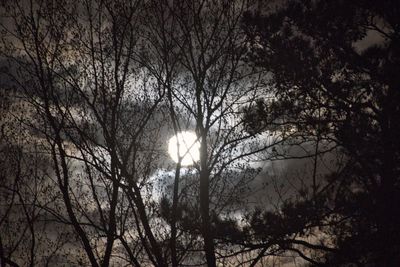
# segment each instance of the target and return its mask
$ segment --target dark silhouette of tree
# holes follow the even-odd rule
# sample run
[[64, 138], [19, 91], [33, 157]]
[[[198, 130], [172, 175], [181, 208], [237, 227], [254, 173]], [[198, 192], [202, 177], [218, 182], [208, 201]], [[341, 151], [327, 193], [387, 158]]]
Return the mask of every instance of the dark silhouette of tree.
[[[239, 165], [239, 161], [270, 147], [275, 143], [260, 145], [253, 134], [243, 131], [244, 121], [241, 117], [242, 111], [240, 106], [254, 101], [257, 90], [261, 88], [260, 77], [252, 68], [248, 68], [242, 59], [247, 49], [244, 42], [245, 38], [240, 28], [240, 20], [243, 13], [251, 4], [246, 1], [155, 1], [152, 6], [155, 14], [146, 21], [151, 32], [151, 52], [143, 56], [143, 62], [149, 64], [154, 76], [165, 86], [175, 133], [176, 131], [188, 128], [195, 130], [201, 144], [200, 161], [193, 166], [197, 171], [199, 182], [192, 185], [192, 194], [195, 187], [197, 191], [199, 204], [192, 207], [199, 209], [200, 226], [193, 225], [192, 233], [200, 233], [204, 242], [205, 257], [208, 266], [215, 266], [217, 261], [216, 251], [220, 249], [216, 244], [216, 234], [213, 230], [213, 225], [217, 220], [214, 214], [224, 213], [229, 214], [228, 208], [238, 199], [235, 192], [244, 187], [246, 179], [250, 180], [255, 175], [242, 176], [232, 173], [236, 178], [229, 183], [229, 168], [241, 169], [245, 172], [251, 172], [246, 164]], [[166, 218], [169, 218], [173, 231], [171, 238], [173, 243], [177, 242], [175, 228], [179, 218], [177, 209], [183, 205], [178, 203], [178, 179], [183, 180], [175, 175], [174, 198], [170, 206], [166, 200], [162, 202]], [[186, 222], [179, 221], [182, 225], [191, 226]], [[175, 173], [179, 173], [179, 164]], [[171, 258], [176, 258], [174, 251]], [[173, 266], [178, 263], [173, 259]]]
[[50, 162], [48, 181], [60, 197], [46, 209], [50, 221], [68, 227], [87, 256], [82, 256], [79, 248], [73, 260], [78, 265], [109, 266], [116, 250], [120, 257], [114, 257], [114, 261], [120, 259], [138, 267], [140, 262], [150, 262], [157, 266], [167, 266], [159, 240], [151, 224], [151, 219], [154, 215], [149, 202], [143, 195], [159, 155], [155, 155], [161, 124], [155, 117], [164, 92], [154, 83], [138, 76], [146, 75], [134, 61], [135, 46], [138, 39], [137, 14], [140, 9], [140, 1], [84, 1], [79, 3], [75, 1], [45, 2], [33, 1], [19, 2], [5, 1], [2, 6], [4, 16], [1, 54], [8, 66], [7, 75], [11, 81], [11, 86], [18, 88], [17, 96], [29, 111], [29, 116], [17, 116], [21, 123], [35, 133], [31, 138], [41, 144], [40, 153], [45, 154]]
[[[248, 34], [251, 47], [248, 57], [249, 62], [270, 71], [276, 97], [276, 102], [261, 101], [258, 107], [249, 111], [248, 122], [250, 128], [256, 131], [260, 125], [287, 125], [304, 137], [315, 140], [318, 154], [318, 143], [329, 142], [339, 147], [347, 159], [347, 165], [339, 171], [329, 176], [326, 181], [318, 186], [314, 182], [312, 199], [326, 204], [325, 208], [313, 210], [320, 224], [331, 222], [327, 228], [336, 248], [317, 258], [308, 260], [314, 264], [337, 265], [352, 263], [361, 266], [371, 265], [397, 266], [400, 260], [399, 226], [399, 184], [400, 130], [398, 121], [400, 109], [399, 74], [400, 53], [399, 24], [400, 7], [397, 1], [377, 2], [373, 1], [288, 1], [278, 6], [261, 9], [257, 12], [249, 12], [243, 19], [244, 29]], [[307, 206], [301, 206], [298, 215], [307, 217]], [[268, 119], [271, 113], [280, 113], [280, 120]], [[265, 228], [269, 224], [266, 218], [259, 224]], [[312, 223], [312, 218], [307, 218], [308, 223]], [[287, 221], [295, 220], [288, 216]]]

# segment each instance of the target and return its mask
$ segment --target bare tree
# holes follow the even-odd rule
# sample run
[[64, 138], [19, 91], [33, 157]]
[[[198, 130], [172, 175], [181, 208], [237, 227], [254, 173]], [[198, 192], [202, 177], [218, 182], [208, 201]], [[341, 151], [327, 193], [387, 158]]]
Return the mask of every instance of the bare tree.
[[[240, 27], [240, 19], [244, 12], [251, 7], [251, 3], [246, 1], [161, 1], [149, 3], [154, 15], [146, 19], [146, 24], [151, 46], [150, 52], [142, 57], [143, 62], [153, 62], [156, 66], [149, 64], [148, 68], [166, 89], [175, 131], [194, 130], [200, 143], [200, 160], [193, 165], [197, 172], [198, 182], [197, 186], [201, 223], [200, 230], [204, 243], [203, 248], [208, 266], [215, 266], [217, 261], [216, 253], [221, 255], [224, 245], [217, 246], [216, 223], [231, 215], [230, 209], [240, 206], [238, 202], [240, 193], [255, 176], [258, 170], [253, 168], [249, 163], [254, 155], [283, 142], [283, 138], [274, 137], [261, 141], [260, 137], [246, 131], [243, 107], [254, 103], [257, 99], [268, 96], [270, 90], [266, 86], [265, 73], [258, 73], [255, 69], [249, 68], [243, 60], [248, 47]], [[177, 174], [175, 178], [174, 196], [171, 213], [176, 214], [178, 185], [183, 183]], [[175, 230], [171, 235], [172, 243], [177, 243]], [[174, 215], [172, 222], [174, 229], [177, 220]], [[176, 258], [175, 251], [171, 257]], [[177, 173], [180, 167], [178, 162]]]
[[139, 29], [137, 22], [141, 2], [115, 1], [86, 1], [79, 3], [64, 1], [57, 3], [28, 1], [22, 3], [6, 2], [3, 7], [10, 22], [2, 25], [7, 34], [3, 39], [2, 55], [7, 58], [10, 66], [16, 66], [17, 72], [8, 73], [37, 118], [27, 118], [24, 122], [35, 129], [44, 146], [43, 152], [50, 155], [55, 183], [63, 200], [47, 210], [57, 222], [71, 226], [79, 239], [91, 266], [108, 266], [117, 242], [124, 250], [128, 263], [140, 265], [138, 258], [144, 261], [148, 260], [158, 267], [167, 265], [151, 224], [151, 211], [148, 207], [149, 201], [143, 194], [157, 162], [157, 139], [160, 133], [160, 120], [155, 115], [164, 93], [157, 83], [148, 78], [145, 70], [135, 63], [134, 58]]
[[[247, 108], [260, 104], [260, 99], [273, 98], [267, 72], [250, 66], [244, 59], [250, 46], [240, 23], [244, 12], [253, 7], [251, 1], [194, 1], [184, 0], [164, 1], [86, 0], [79, 2], [68, 0], [55, 2], [28, 0], [24, 2], [3, 1], [2, 9], [4, 18], [0, 26], [4, 32], [0, 52], [7, 63], [10, 86], [17, 89], [16, 95], [29, 111], [29, 116], [18, 116], [18, 121], [32, 132], [31, 140], [40, 144], [38, 151], [51, 163], [46, 165], [46, 176], [43, 183], [53, 190], [37, 202], [34, 194], [30, 200], [32, 209], [27, 210], [26, 217], [31, 221], [37, 217], [37, 210], [43, 212], [43, 221], [66, 229], [56, 231], [56, 235], [73, 232], [74, 241], [62, 247], [63, 252], [70, 249], [71, 263], [80, 265], [109, 266], [113, 264], [175, 266], [190, 263], [213, 265], [221, 264], [256, 264], [265, 253], [275, 254], [274, 242], [269, 246], [248, 242], [242, 219], [248, 206], [248, 195], [255, 191], [250, 184], [262, 170], [256, 162], [263, 152], [262, 161], [280, 157], [274, 148], [290, 139], [294, 134], [283, 126], [273, 133], [257, 134], [268, 127], [260, 123], [256, 131], [250, 131]], [[166, 135], [177, 135], [182, 131], [194, 131], [200, 144], [200, 158], [189, 167], [181, 166], [183, 156], [178, 153], [178, 163], [173, 166], [173, 187], [157, 193], [170, 196], [159, 199], [151, 195], [156, 189], [154, 180], [160, 172], [166, 173], [171, 170], [170, 160], [166, 158]], [[282, 114], [273, 114], [274, 120]], [[36, 230], [28, 229], [33, 236]]]

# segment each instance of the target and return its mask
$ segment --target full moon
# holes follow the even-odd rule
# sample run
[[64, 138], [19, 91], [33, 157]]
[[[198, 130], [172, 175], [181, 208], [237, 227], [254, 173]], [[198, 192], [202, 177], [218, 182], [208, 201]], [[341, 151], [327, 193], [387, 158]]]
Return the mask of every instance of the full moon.
[[182, 157], [181, 164], [183, 166], [187, 166], [192, 165], [199, 160], [200, 154], [199, 155], [200, 144], [197, 139], [197, 136], [192, 132], [186, 131], [182, 131], [184, 132], [180, 132], [169, 139], [168, 151], [171, 157], [175, 162], [179, 162], [178, 155], [178, 145], [179, 147], [179, 157]]

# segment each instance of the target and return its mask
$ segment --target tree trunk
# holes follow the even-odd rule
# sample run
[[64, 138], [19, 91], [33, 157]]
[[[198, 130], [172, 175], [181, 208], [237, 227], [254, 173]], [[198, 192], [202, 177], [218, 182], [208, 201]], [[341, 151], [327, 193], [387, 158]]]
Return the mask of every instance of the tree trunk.
[[207, 168], [207, 143], [206, 134], [203, 134], [202, 137], [200, 151], [200, 199], [200, 203], [201, 223], [201, 229], [204, 241], [204, 248], [207, 262], [207, 266], [213, 267], [216, 266], [215, 250], [214, 245], [209, 213], [209, 172]]

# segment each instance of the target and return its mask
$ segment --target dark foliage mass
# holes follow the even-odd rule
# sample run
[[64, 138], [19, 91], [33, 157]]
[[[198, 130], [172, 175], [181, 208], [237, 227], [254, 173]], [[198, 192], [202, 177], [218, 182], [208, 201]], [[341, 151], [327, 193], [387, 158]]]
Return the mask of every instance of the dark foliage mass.
[[[399, 264], [399, 196], [400, 123], [400, 93], [399, 89], [400, 53], [399, 25], [400, 6], [397, 1], [378, 2], [374, 1], [291, 1], [284, 7], [267, 15], [250, 11], [243, 19], [245, 29], [249, 34], [253, 49], [248, 56], [248, 60], [257, 66], [270, 70], [273, 75], [273, 84], [276, 89], [276, 102], [259, 104], [254, 119], [270, 123], [267, 113], [281, 112], [291, 124], [306, 135], [312, 134], [321, 140], [328, 139], [340, 147], [347, 158], [347, 163], [340, 172], [334, 173], [328, 177], [326, 186], [317, 189], [314, 197], [325, 199], [326, 207], [313, 209], [314, 216], [305, 220], [312, 224], [314, 218], [321, 224], [329, 218], [341, 218], [332, 225], [335, 250], [326, 254], [319, 262], [324, 265], [337, 265], [352, 263], [361, 266], [395, 266]], [[312, 205], [297, 206], [299, 216], [306, 217]], [[371, 35], [377, 31], [379, 38]], [[288, 215], [287, 220], [294, 220]]]
[[[334, 266], [400, 266], [400, 30], [400, 1], [344, 0], [332, 1], [316, 0], [297, 1], [119, 0], [6, 1], [1, 2], [0, 45], [0, 266], [267, 266], [271, 265]], [[200, 144], [199, 159], [186, 167], [183, 163], [184, 156], [177, 152], [177, 163], [168, 156], [167, 140], [182, 131], [194, 131]]]

